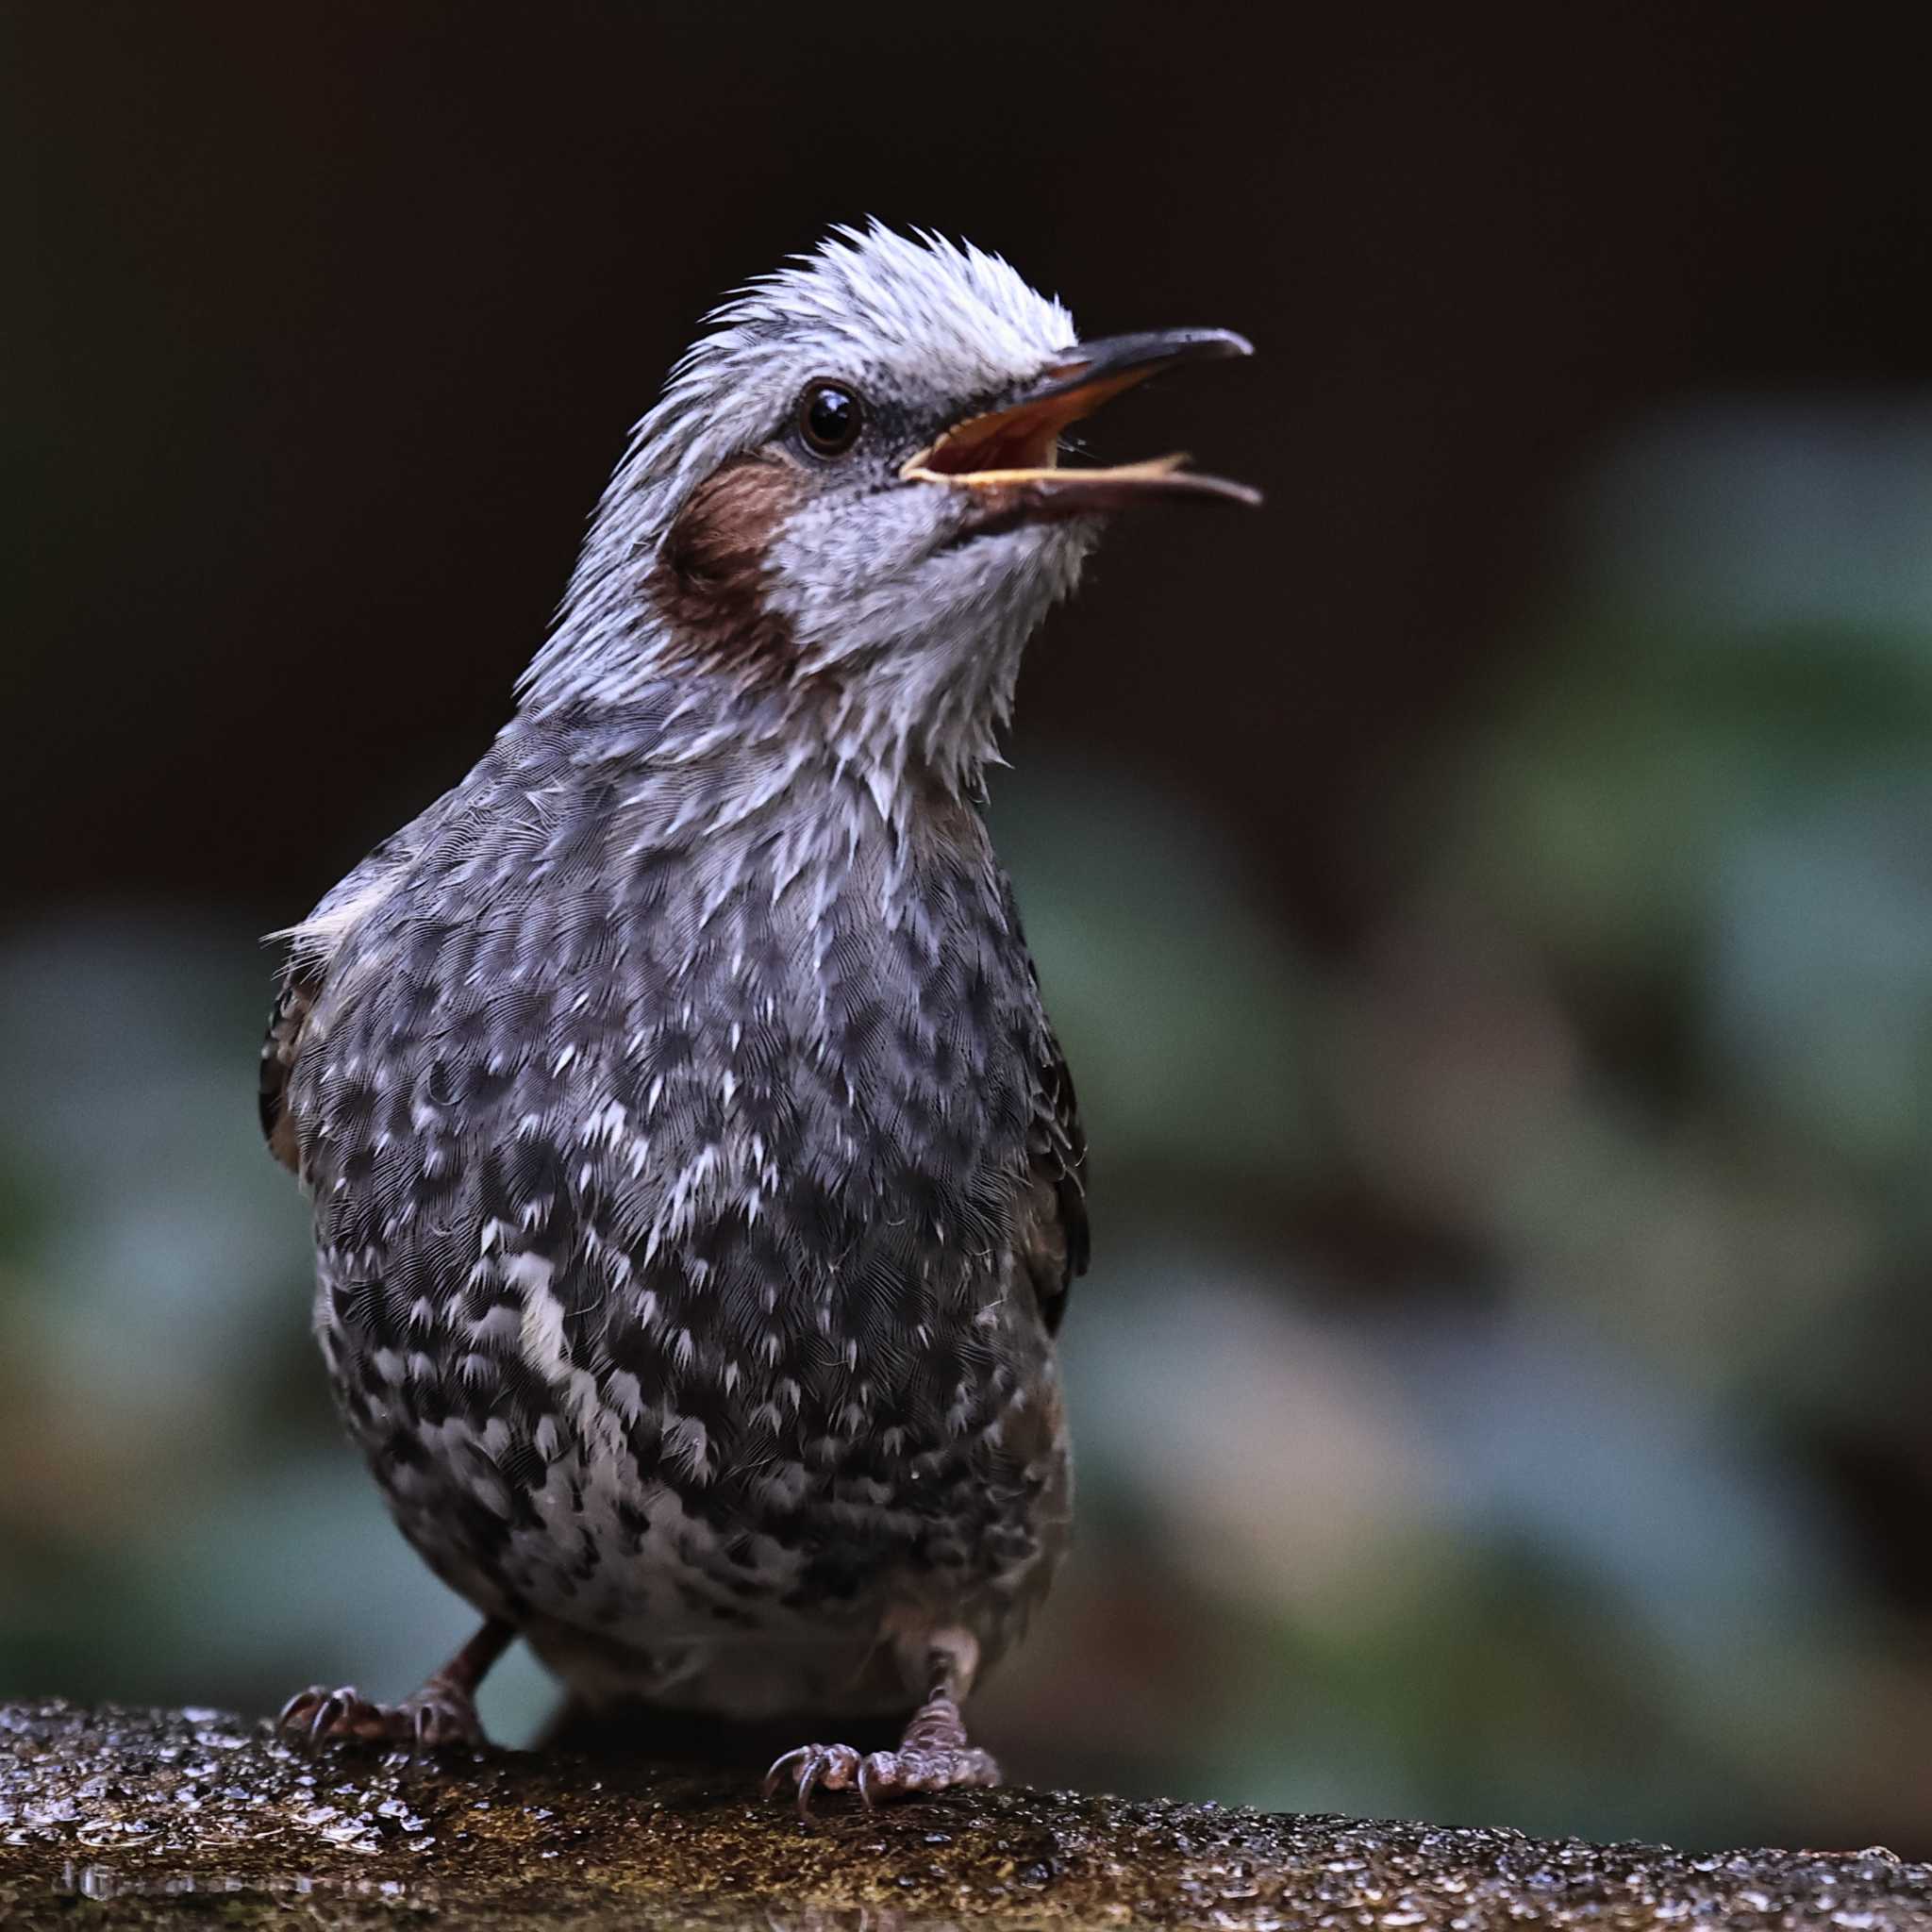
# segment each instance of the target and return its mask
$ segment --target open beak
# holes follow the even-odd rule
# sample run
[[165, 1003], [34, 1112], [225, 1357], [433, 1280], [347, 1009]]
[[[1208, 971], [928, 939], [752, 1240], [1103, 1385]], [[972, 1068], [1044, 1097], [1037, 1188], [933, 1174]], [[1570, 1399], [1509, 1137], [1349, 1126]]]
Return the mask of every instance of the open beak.
[[1120, 393], [1179, 363], [1246, 357], [1253, 349], [1244, 338], [1224, 329], [1179, 329], [1120, 336], [1076, 345], [1019, 396], [993, 410], [963, 420], [910, 459], [900, 473], [907, 479], [974, 491], [978, 503], [971, 532], [981, 535], [1024, 523], [1088, 515], [1156, 501], [1189, 500], [1259, 505], [1260, 493], [1247, 486], [1186, 469], [1187, 458], [1177, 454], [1111, 468], [1060, 468], [1057, 462], [1063, 430]]

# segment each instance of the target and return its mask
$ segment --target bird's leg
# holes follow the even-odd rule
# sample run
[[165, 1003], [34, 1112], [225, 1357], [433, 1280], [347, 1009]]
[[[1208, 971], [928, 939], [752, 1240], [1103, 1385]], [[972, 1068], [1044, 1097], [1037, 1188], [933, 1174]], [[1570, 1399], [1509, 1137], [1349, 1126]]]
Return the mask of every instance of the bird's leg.
[[314, 1741], [341, 1739], [429, 1751], [458, 1744], [479, 1749], [487, 1742], [475, 1707], [474, 1692], [516, 1634], [507, 1623], [491, 1618], [411, 1696], [391, 1706], [366, 1700], [354, 1687], [312, 1686], [291, 1698], [278, 1714], [277, 1726]]
[[763, 1792], [768, 1798], [788, 1779], [794, 1783], [800, 1817], [808, 1818], [813, 1791], [857, 1788], [869, 1810], [882, 1799], [961, 1788], [996, 1786], [1002, 1781], [999, 1768], [990, 1753], [970, 1744], [958, 1702], [970, 1679], [977, 1647], [969, 1639], [950, 1644], [936, 1640], [927, 1658], [933, 1688], [908, 1725], [897, 1749], [862, 1754], [846, 1744], [806, 1744], [779, 1757], [767, 1772]]

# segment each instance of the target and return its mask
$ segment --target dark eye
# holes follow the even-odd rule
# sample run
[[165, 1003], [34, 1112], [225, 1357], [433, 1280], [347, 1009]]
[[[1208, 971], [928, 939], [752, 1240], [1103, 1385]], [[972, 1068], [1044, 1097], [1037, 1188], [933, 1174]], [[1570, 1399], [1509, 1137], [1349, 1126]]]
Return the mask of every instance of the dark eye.
[[800, 402], [800, 428], [808, 446], [821, 457], [841, 456], [855, 444], [862, 426], [862, 409], [858, 394], [840, 385], [815, 382], [805, 391]]

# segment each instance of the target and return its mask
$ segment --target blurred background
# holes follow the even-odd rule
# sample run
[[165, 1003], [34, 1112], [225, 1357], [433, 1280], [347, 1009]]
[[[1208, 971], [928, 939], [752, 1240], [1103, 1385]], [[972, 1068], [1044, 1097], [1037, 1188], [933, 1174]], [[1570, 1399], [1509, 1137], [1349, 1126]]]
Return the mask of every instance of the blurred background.
[[[1116, 543], [1033, 653], [996, 812], [1091, 1128], [1096, 1259], [1065, 1335], [1082, 1477], [1080, 1548], [1030, 1645], [987, 1698], [986, 1734], [1023, 1779], [1709, 1845], [1750, 1839], [1932, 1854], [1932, 206], [1916, 53], [1777, 6], [1561, 11], [1424, 30], [1366, 9], [1323, 9], [1259, 39], [1255, 15], [1128, 2], [1103, 9], [22, 6], [0, 10], [0, 201], [9, 242], [0, 379], [0, 1690], [270, 1707], [316, 1677], [401, 1694], [469, 1621], [402, 1544], [336, 1431], [308, 1327], [305, 1212], [255, 1133], [253, 1083], [273, 965], [259, 942], [468, 766], [501, 722], [626, 428], [717, 294], [845, 218], [929, 224], [1000, 249], [1098, 331], [1205, 322], [1250, 332], [1260, 356], [1124, 405], [1096, 437], [1115, 457], [1179, 446], [1269, 491], [1265, 519], [1175, 516]], [[520, 1661], [485, 1696], [500, 1735], [529, 1736], [549, 1691]]]

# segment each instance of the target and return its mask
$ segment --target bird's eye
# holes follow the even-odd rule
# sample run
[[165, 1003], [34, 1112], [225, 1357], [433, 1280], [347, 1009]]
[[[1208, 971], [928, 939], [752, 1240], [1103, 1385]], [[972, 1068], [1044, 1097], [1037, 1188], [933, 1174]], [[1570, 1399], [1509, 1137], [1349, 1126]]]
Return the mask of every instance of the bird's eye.
[[862, 408], [858, 395], [850, 390], [832, 383], [814, 383], [806, 390], [799, 404], [800, 427], [806, 442], [817, 455], [835, 458], [850, 450], [858, 438], [862, 425]]

